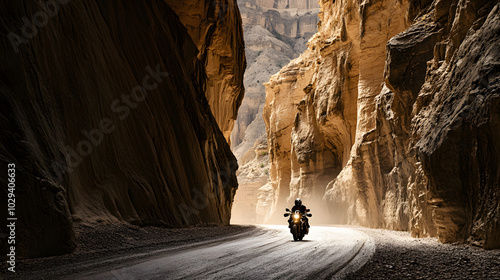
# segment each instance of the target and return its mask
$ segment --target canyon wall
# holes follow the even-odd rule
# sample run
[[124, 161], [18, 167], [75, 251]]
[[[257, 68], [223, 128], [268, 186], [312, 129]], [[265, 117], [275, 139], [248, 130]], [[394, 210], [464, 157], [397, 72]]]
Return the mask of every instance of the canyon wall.
[[272, 201], [272, 207], [268, 212], [268, 220], [279, 216], [283, 208], [299, 196], [320, 210], [326, 209], [330, 216], [318, 218], [326, 222], [344, 223], [411, 231], [414, 236], [436, 236], [443, 242], [467, 241], [489, 248], [499, 248], [500, 214], [499, 123], [499, 96], [498, 1], [455, 1], [451, 0], [411, 2], [403, 1], [358, 2], [346, 1], [321, 1], [322, 9], [318, 32], [310, 41], [307, 50], [283, 69], [266, 84], [266, 105], [264, 109], [271, 163], [271, 186], [259, 196], [265, 201]]
[[295, 38], [302, 37], [309, 38], [317, 31], [317, 14], [320, 8], [318, 2], [314, 0], [300, 1], [276, 1], [272, 3], [274, 1], [244, 0], [239, 0], [238, 4], [240, 8], [243, 24], [244, 26], [255, 25], [259, 25], [264, 27], [273, 33], [279, 40], [291, 41]]
[[[231, 147], [240, 165], [238, 176], [239, 188], [234, 202], [232, 222], [244, 223], [253, 222], [260, 222], [263, 216], [255, 213], [259, 189], [269, 181], [269, 157], [267, 153], [267, 143], [264, 146], [266, 130], [262, 115], [265, 101], [265, 88], [263, 84], [274, 74], [305, 50], [307, 41], [315, 32], [317, 27], [319, 4], [305, 6], [302, 1], [290, 1], [289, 7], [274, 8], [274, 3], [255, 0], [238, 1], [242, 17], [245, 43], [245, 51], [248, 63], [244, 78], [245, 94], [231, 138]], [[279, 3], [279, 7], [283, 5]]]
[[[273, 3], [255, 0], [243, 0], [238, 2], [241, 12], [243, 26], [244, 30], [245, 48], [248, 64], [244, 81], [246, 93], [238, 114], [238, 118], [231, 136], [231, 146], [237, 158], [241, 157], [253, 146], [255, 141], [265, 134], [265, 126], [262, 117], [262, 109], [265, 102], [265, 89], [263, 85], [272, 75], [276, 73], [291, 60], [299, 56], [306, 48], [307, 41], [315, 32], [317, 27], [319, 7], [317, 3], [309, 8], [304, 7], [296, 1], [286, 9], [273, 9]], [[300, 31], [284, 30], [286, 25], [287, 28], [293, 26]]]
[[242, 42], [243, 34], [241, 18], [236, 2], [232, 0], [220, 0], [216, 1], [194, 0], [188, 3], [184, 1], [164, 0], [175, 12], [193, 40], [199, 51], [198, 58], [204, 65], [206, 74], [205, 93], [213, 114], [224, 136], [229, 143], [232, 130], [244, 95], [243, 76], [246, 66], [244, 48]]
[[[1, 132], [0, 160], [2, 167], [14, 162], [16, 168], [17, 256], [37, 257], [71, 252], [78, 242], [72, 224], [120, 223], [124, 222], [138, 225], [183, 226], [229, 223], [232, 202], [237, 186], [236, 175], [237, 163], [227, 142], [242, 96], [242, 77], [245, 66], [242, 32], [239, 12], [234, 1], [226, 1], [224, 7], [220, 1], [186, 1], [180, 2], [155, 0], [146, 2], [58, 1], [50, 7], [30, 1], [6, 1], [1, 12], [0, 114]], [[1, 184], [7, 186], [6, 176], [1, 176]], [[6, 200], [2, 200], [0, 207], [7, 210]], [[1, 188], [1, 196], [6, 197], [7, 188]], [[25, 27], [27, 20], [36, 23]], [[7, 248], [2, 240], [2, 252]]]

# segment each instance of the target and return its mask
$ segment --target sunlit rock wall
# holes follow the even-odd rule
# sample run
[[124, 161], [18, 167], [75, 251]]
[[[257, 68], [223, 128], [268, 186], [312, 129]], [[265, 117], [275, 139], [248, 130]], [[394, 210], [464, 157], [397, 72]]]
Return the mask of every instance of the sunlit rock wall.
[[[326, 185], [335, 178], [349, 160], [351, 148], [358, 133], [370, 130], [374, 123], [368, 116], [374, 107], [373, 96], [382, 89], [385, 54], [385, 42], [404, 29], [404, 5], [400, 3], [379, 3], [374, 6], [368, 16], [359, 13], [358, 2], [342, 1], [336, 3], [324, 2], [320, 16], [319, 32], [309, 41], [308, 48], [301, 57], [289, 64], [278, 74], [272, 77], [267, 87], [266, 107], [264, 113], [268, 123], [268, 138], [272, 163], [271, 176], [277, 192], [276, 206], [279, 212], [284, 205], [290, 205], [295, 197], [300, 197], [316, 205], [320, 213], [325, 211], [321, 208]], [[385, 13], [376, 14], [377, 10]]]
[[245, 97], [240, 108], [231, 138], [232, 147], [237, 159], [253, 146], [255, 141], [265, 134], [265, 129], [262, 117], [262, 110], [265, 99], [265, 89], [263, 85], [270, 77], [276, 73], [292, 59], [297, 57], [305, 50], [307, 41], [316, 31], [318, 19], [319, 6], [303, 7], [294, 1], [287, 9], [281, 9], [273, 8], [273, 3], [268, 3], [256, 0], [237, 1], [241, 11], [245, 40], [245, 46], [248, 63], [244, 81], [246, 92]]
[[[269, 158], [266, 147], [266, 152], [262, 151], [262, 140], [266, 139], [266, 130], [263, 115], [263, 109], [265, 101], [265, 82], [293, 59], [299, 56], [306, 48], [307, 41], [316, 31], [318, 20], [319, 5], [303, 5], [303, 1], [290, 1], [290, 5], [285, 8], [273, 8], [273, 3], [262, 3], [257, 0], [237, 1], [241, 11], [244, 30], [245, 50], [248, 64], [244, 79], [245, 91], [245, 96], [238, 112], [238, 117], [231, 136], [231, 147], [238, 160], [240, 167], [238, 174], [239, 189], [235, 197], [233, 211], [232, 222], [244, 223], [253, 222], [261, 222], [266, 215], [256, 213], [257, 198], [260, 194], [259, 188], [269, 183]], [[267, 208], [271, 205], [264, 206], [262, 200], [258, 209]]]
[[498, 141], [499, 137], [498, 76], [498, 11], [494, 1], [376, 2], [322, 1], [321, 22], [317, 33], [302, 56], [272, 77], [267, 87], [265, 114], [271, 162], [271, 189], [262, 200], [272, 201], [279, 214], [297, 195], [316, 204], [323, 197], [323, 204], [329, 211], [328, 221], [411, 231], [416, 236], [436, 236], [444, 242], [467, 241], [491, 248], [499, 246], [499, 182]]
[[205, 93], [215, 118], [226, 139], [230, 144], [230, 136], [244, 95], [243, 80], [243, 75], [246, 68], [244, 46], [242, 42], [243, 34], [241, 17], [235, 0], [214, 0], [210, 1], [200, 0], [185, 1], [169, 0], [163, 0], [172, 8], [188, 31], [199, 51], [198, 58], [205, 66], [206, 78], [206, 88]]

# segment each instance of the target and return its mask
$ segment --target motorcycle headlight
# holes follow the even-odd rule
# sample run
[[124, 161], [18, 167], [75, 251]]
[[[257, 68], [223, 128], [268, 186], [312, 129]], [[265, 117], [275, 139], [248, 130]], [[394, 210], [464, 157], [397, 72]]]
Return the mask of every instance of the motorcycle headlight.
[[298, 214], [294, 214], [294, 219], [299, 219], [299, 215]]

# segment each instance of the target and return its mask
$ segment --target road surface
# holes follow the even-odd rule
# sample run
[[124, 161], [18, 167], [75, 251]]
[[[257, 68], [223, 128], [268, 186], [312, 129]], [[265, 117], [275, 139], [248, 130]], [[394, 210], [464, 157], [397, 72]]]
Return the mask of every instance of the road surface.
[[335, 227], [324, 227], [312, 226], [309, 234], [301, 241], [294, 242], [287, 226], [258, 226], [254, 231], [214, 240], [158, 250], [154, 252], [125, 256], [108, 260], [100, 265], [101, 269], [95, 270], [90, 266], [86, 272], [70, 277], [74, 279], [116, 279], [120, 280], [135, 279], [290, 279], [340, 279], [348, 273], [357, 270], [369, 260], [375, 251], [375, 247], [373, 239], [361, 232], [354, 229]]

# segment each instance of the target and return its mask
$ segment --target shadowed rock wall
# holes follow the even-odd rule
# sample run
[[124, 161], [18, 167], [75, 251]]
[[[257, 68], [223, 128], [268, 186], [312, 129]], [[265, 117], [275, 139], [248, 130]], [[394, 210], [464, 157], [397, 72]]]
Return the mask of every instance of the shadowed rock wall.
[[[226, 2], [233, 9], [226, 9], [224, 21], [214, 9], [205, 11], [205, 6], [190, 7], [192, 12], [201, 14], [213, 20], [210, 36], [196, 37], [191, 26], [180, 20], [176, 12], [179, 7], [190, 5], [189, 1], [179, 2], [171, 9], [168, 1], [122, 1], [118, 2], [96, 1], [60, 1], [56, 12], [37, 29], [36, 35], [26, 37], [22, 30], [24, 17], [30, 19], [43, 8], [33, 1], [2, 1], [0, 69], [0, 115], [1, 131], [0, 162], [6, 168], [8, 162], [16, 163], [17, 229], [17, 255], [33, 257], [71, 252], [77, 242], [71, 225], [76, 222], [89, 224], [115, 222], [126, 222], [141, 225], [180, 226], [207, 224], [229, 224], [232, 200], [237, 186], [235, 174], [237, 163], [221, 130], [229, 132], [242, 96], [242, 76], [245, 66], [239, 13], [233, 1]], [[23, 40], [13, 48], [12, 32]], [[6, 209], [5, 200], [1, 200], [0, 207]], [[218, 7], [210, 0], [207, 7]], [[222, 70], [218, 75], [213, 74], [215, 68]], [[217, 47], [231, 45], [230, 50]], [[6, 189], [2, 188], [2, 197], [6, 196]], [[7, 185], [3, 175], [1, 185]], [[218, 125], [217, 120], [227, 119]]]

